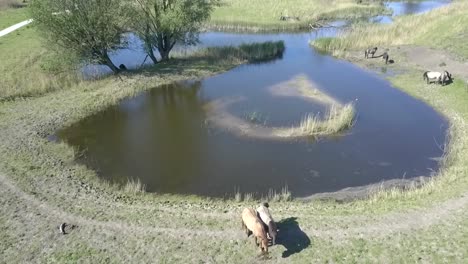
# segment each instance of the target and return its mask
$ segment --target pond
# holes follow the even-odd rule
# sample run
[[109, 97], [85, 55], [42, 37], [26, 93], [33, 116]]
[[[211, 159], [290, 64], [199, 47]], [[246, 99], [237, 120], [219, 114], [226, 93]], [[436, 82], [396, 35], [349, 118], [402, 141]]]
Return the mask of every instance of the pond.
[[[129, 179], [140, 179], [150, 192], [200, 195], [218, 197], [232, 196], [236, 191], [264, 195], [270, 190], [280, 191], [286, 185], [294, 197], [302, 197], [321, 192], [336, 191], [347, 187], [360, 186], [385, 180], [407, 178], [430, 174], [438, 169], [438, 161], [443, 153], [440, 146], [444, 144], [447, 124], [443, 117], [423, 103], [394, 88], [386, 81], [349, 63], [318, 53], [307, 44], [318, 35], [333, 35], [335, 30], [322, 30], [318, 32], [282, 34], [254, 34], [206, 33], [201, 35], [202, 44], [210, 46], [283, 39], [287, 48], [282, 58], [267, 63], [244, 65], [222, 74], [199, 81], [189, 81], [158, 87], [122, 102], [58, 132], [56, 137], [84, 152], [81, 162], [96, 170], [100, 176], [113, 182], [124, 183]], [[281, 84], [288, 86], [293, 80], [305, 80], [341, 103], [353, 102], [358, 113], [353, 129], [332, 137], [282, 139], [253, 137], [217, 126], [212, 117], [221, 110], [208, 107], [212, 102], [232, 100], [222, 110], [245, 121], [268, 127], [297, 125], [306, 113], [325, 113], [328, 106], [291, 96], [279, 96], [271, 89]], [[141, 56], [133, 60], [141, 64]], [[127, 55], [136, 51], [122, 51]]]

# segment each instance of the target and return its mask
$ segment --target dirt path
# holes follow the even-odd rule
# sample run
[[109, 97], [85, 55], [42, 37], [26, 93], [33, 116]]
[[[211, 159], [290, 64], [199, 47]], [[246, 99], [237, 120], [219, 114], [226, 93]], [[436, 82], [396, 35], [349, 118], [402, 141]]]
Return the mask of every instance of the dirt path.
[[447, 70], [455, 76], [461, 77], [468, 81], [468, 62], [462, 62], [458, 61], [455, 57], [443, 51], [417, 46], [404, 46], [400, 48], [400, 52], [403, 52], [407, 58], [409, 64], [432, 71], [440, 71]]
[[[202, 236], [210, 238], [241, 239], [243, 235], [240, 229], [230, 228], [239, 222], [235, 214], [220, 214], [212, 213], [208, 217], [217, 217], [222, 221], [233, 222], [221, 230], [212, 229], [179, 227], [175, 228], [159, 228], [155, 222], [152, 226], [138, 225], [115, 221], [99, 221], [68, 213], [57, 207], [53, 207], [18, 188], [13, 182], [4, 176], [0, 174], [0, 190], [3, 196], [13, 199], [18, 203], [17, 208], [24, 208], [26, 204], [38, 212], [24, 212], [28, 213], [37, 213], [56, 220], [49, 225], [51, 230], [55, 229], [58, 224], [65, 222], [100, 230], [106, 229], [133, 236], [157, 234], [163, 234], [176, 238], [182, 236]], [[369, 237], [382, 237], [397, 232], [406, 232], [418, 229], [427, 228], [445, 221], [452, 221], [460, 213], [466, 210], [468, 203], [468, 194], [458, 197], [424, 210], [416, 210], [405, 213], [394, 213], [382, 216], [372, 217], [343, 217], [340, 222], [349, 222], [349, 226], [343, 227], [330, 226], [326, 229], [315, 228], [307, 223], [301, 224], [303, 231], [311, 237], [330, 238], [337, 242], [343, 242], [348, 238], [364, 236]], [[287, 218], [286, 215], [278, 214], [277, 219]], [[194, 209], [193, 214], [197, 216], [200, 212]], [[169, 216], [177, 211], [167, 212]]]

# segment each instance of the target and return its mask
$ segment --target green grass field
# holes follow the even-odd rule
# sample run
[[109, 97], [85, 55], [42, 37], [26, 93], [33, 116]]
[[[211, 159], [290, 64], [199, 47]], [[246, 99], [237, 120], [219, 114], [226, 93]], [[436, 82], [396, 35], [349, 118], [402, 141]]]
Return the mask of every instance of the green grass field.
[[10, 9], [1, 10], [0, 8], [0, 30], [2, 30], [17, 23], [21, 22], [30, 18], [29, 14], [28, 13], [27, 8], [20, 8], [14, 9], [8, 8]]
[[[256, 31], [271, 30], [282, 30], [308, 28], [310, 23], [320, 20], [329, 20], [344, 19], [373, 16], [379, 14], [387, 12], [384, 7], [377, 4], [372, 4], [366, 5], [362, 4], [358, 4], [353, 0], [333, 0], [329, 1], [321, 0], [289, 0], [285, 1], [265, 0], [254, 1], [242, 0], [223, 0], [218, 8], [213, 12], [209, 27], [213, 29], [219, 29]], [[280, 16], [298, 17], [300, 20], [281, 21]]]

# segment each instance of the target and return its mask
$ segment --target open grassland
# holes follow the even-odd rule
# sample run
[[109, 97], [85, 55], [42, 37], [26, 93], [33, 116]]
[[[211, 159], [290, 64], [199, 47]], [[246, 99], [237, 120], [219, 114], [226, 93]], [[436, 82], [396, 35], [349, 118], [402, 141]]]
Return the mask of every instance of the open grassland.
[[1, 1], [3, 0], [0, 0], [0, 30], [2, 30], [17, 23], [21, 22], [30, 18], [26, 8], [6, 8], [2, 9], [1, 6]]
[[409, 44], [427, 46], [433, 48], [446, 50], [462, 58], [468, 58], [468, 45], [465, 45], [468, 34], [468, 1], [460, 1], [425, 14], [398, 17], [394, 23], [386, 25], [372, 24], [359, 24], [343, 32], [341, 36], [337, 38], [324, 38], [316, 40], [312, 44], [319, 49], [331, 51], [336, 55], [348, 50], [360, 49], [363, 50], [369, 47], [384, 47]]
[[[285, 1], [267, 0], [252, 1], [246, 0], [222, 0], [220, 6], [213, 12], [211, 20], [208, 25], [210, 29], [242, 31], [245, 30], [249, 31], [282, 30], [308, 28], [310, 23], [313, 23], [319, 20], [326, 20], [347, 19], [361, 17], [367, 17], [388, 12], [384, 7], [375, 2], [363, 4], [357, 4], [355, 0], [289, 0]], [[285, 21], [280, 20], [281, 16], [290, 17]]]
[[[67, 88], [46, 92], [37, 97], [0, 101], [0, 260], [6, 263], [71, 263], [80, 262], [103, 263], [190, 263], [199, 262], [222, 263], [327, 263], [464, 263], [468, 257], [468, 163], [468, 87], [461, 79], [444, 88], [422, 82], [420, 69], [413, 69], [390, 79], [397, 87], [425, 101], [446, 116], [452, 124], [451, 137], [443, 167], [436, 178], [421, 188], [403, 192], [395, 190], [379, 193], [369, 199], [344, 203], [329, 201], [313, 201], [306, 203], [297, 200], [271, 203], [271, 209], [280, 229], [277, 246], [271, 247], [267, 262], [260, 258], [252, 240], [245, 238], [240, 226], [239, 216], [243, 207], [256, 203], [185, 196], [147, 194], [140, 192], [142, 186], [133, 181], [126, 189], [99, 180], [95, 172], [77, 163], [75, 150], [66, 144], [50, 142], [46, 137], [56, 131], [139, 92], [159, 84], [190, 78], [199, 78], [232, 68], [245, 60], [208, 60], [199, 58], [174, 61], [157, 68], [123, 76], [123, 81], [113, 77], [91, 82], [80, 82]], [[42, 57], [38, 57], [18, 70], [25, 74], [41, 69]], [[77, 225], [75, 229], [67, 228], [68, 235], [59, 235], [57, 227], [62, 222]], [[21, 30], [15, 45], [21, 49], [28, 39], [27, 30]], [[40, 49], [30, 49], [31, 54], [41, 53]]]

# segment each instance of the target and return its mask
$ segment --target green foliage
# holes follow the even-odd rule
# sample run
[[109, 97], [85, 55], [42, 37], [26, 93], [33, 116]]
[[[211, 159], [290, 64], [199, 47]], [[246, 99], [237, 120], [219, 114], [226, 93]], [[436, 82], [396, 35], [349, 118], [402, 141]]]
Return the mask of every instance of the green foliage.
[[135, 0], [135, 5], [132, 5], [131, 16], [135, 18], [133, 24], [137, 33], [145, 43], [145, 49], [154, 63], [158, 62], [153, 52], [154, 48], [158, 50], [161, 56], [161, 60], [165, 60], [169, 59], [169, 54], [176, 43], [188, 45], [193, 45], [197, 43], [198, 39], [198, 34], [203, 22], [208, 19], [216, 1], [204, 0]]
[[67, 49], [70, 52], [85, 60], [89, 60], [109, 66], [114, 72], [118, 71], [109, 58], [108, 53], [125, 45], [121, 39], [124, 30], [123, 11], [121, 0], [70, 0], [66, 1], [60, 0], [35, 0], [30, 3], [30, 8], [32, 16], [41, 29], [47, 35], [47, 39], [52, 43]]

